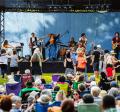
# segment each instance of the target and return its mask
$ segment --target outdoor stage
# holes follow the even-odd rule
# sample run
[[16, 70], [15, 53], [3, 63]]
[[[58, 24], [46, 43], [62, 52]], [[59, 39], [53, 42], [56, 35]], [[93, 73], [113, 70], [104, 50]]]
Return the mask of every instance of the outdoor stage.
[[[64, 73], [65, 71], [65, 70], [64, 66], [63, 61], [46, 61], [48, 62], [43, 62], [42, 67], [42, 69], [43, 73]], [[29, 62], [20, 62], [19, 65], [20, 73], [23, 74], [26, 68], [27, 69], [31, 69], [30, 64]], [[92, 66], [89, 65], [89, 63], [88, 61], [87, 68], [87, 73], [93, 73], [93, 69]], [[120, 73], [120, 67], [115, 70], [119, 73]]]
[[[50, 61], [46, 62], [43, 62], [42, 67], [43, 74], [44, 73], [64, 73], [65, 71], [65, 70], [64, 66], [63, 61]], [[30, 68], [30, 63], [28, 62], [20, 62], [19, 64], [20, 72], [23, 73], [24, 73], [25, 69], [30, 69], [31, 67]], [[87, 66], [87, 72], [89, 73], [93, 72], [92, 67], [88, 65]]]

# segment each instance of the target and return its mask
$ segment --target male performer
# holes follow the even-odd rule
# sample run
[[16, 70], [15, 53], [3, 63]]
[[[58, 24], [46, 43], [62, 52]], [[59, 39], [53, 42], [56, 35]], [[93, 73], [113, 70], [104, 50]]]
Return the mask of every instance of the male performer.
[[120, 41], [119, 32], [115, 32], [115, 35], [112, 40], [112, 48], [116, 54], [115, 55], [115, 56], [118, 60], [119, 56], [120, 46]]
[[86, 48], [87, 41], [86, 34], [84, 33], [82, 33], [80, 39], [79, 37], [79, 42], [83, 44], [81, 45]]
[[32, 55], [35, 49], [36, 47], [37, 49], [37, 36], [36, 38], [35, 33], [31, 33], [30, 41], [29, 44], [30, 49], [31, 47], [31, 51]]

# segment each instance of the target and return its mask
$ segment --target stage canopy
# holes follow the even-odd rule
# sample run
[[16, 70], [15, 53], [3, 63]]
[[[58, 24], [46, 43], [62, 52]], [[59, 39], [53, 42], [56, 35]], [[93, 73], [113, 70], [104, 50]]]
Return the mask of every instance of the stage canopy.
[[119, 3], [120, 5], [120, 0], [0, 0], [0, 9], [6, 11], [13, 11], [18, 12], [16, 11], [23, 12], [92, 12], [101, 10], [114, 11], [118, 11], [120, 10]]

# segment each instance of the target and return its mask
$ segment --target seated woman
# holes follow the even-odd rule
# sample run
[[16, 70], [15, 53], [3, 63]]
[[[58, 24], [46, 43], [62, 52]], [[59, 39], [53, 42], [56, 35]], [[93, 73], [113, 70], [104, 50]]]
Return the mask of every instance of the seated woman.
[[47, 112], [48, 108], [52, 106], [49, 104], [51, 99], [50, 99], [49, 95], [45, 94], [41, 94], [40, 99], [39, 97], [36, 104], [35, 102], [35, 112]]
[[62, 112], [75, 112], [75, 109], [73, 100], [67, 99], [65, 100], [64, 100], [61, 106], [61, 108]]
[[101, 75], [99, 83], [99, 87], [103, 90], [107, 90], [106, 91], [110, 89], [110, 84], [105, 73], [106, 72], [101, 72], [100, 75]]
[[65, 101], [66, 97], [66, 96], [63, 90], [59, 90], [56, 95], [56, 99], [53, 103], [52, 106], [60, 106], [64, 99]]
[[91, 92], [86, 88], [85, 84], [81, 83], [81, 85], [80, 83], [78, 89], [80, 93], [80, 97], [82, 98], [85, 94], [89, 94]]
[[81, 99], [80, 98], [80, 92], [78, 91], [74, 91], [73, 94], [74, 105], [76, 108], [79, 103]]
[[114, 97], [110, 95], [107, 95], [103, 97], [102, 103], [103, 111], [106, 112], [117, 112], [116, 107], [115, 98]]

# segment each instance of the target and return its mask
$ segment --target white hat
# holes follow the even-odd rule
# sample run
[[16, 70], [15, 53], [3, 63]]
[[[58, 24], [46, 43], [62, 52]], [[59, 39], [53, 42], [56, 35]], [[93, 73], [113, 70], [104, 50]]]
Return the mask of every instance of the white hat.
[[95, 81], [93, 81], [90, 83], [90, 87], [96, 86], [97, 85]]
[[30, 93], [30, 97], [31, 95], [34, 99], [35, 97], [39, 92], [33, 91]]
[[41, 95], [40, 98], [39, 97], [37, 101], [43, 104], [49, 103], [50, 99], [50, 97], [49, 96], [44, 94], [45, 95]]
[[74, 76], [71, 74], [67, 74], [67, 77], [69, 77], [73, 78]]
[[35, 80], [35, 85], [40, 85], [42, 82], [39, 78]]
[[52, 93], [51, 90], [47, 89], [45, 89], [41, 91], [41, 95], [49, 95], [47, 96], [52, 97]]
[[97, 48], [101, 48], [101, 47], [100, 43], [98, 46], [97, 44]]
[[27, 99], [27, 100], [28, 103], [32, 103], [33, 102], [35, 98], [33, 96], [29, 96]]
[[29, 68], [28, 70], [27, 68], [25, 71], [25, 74], [29, 74], [30, 72]]

